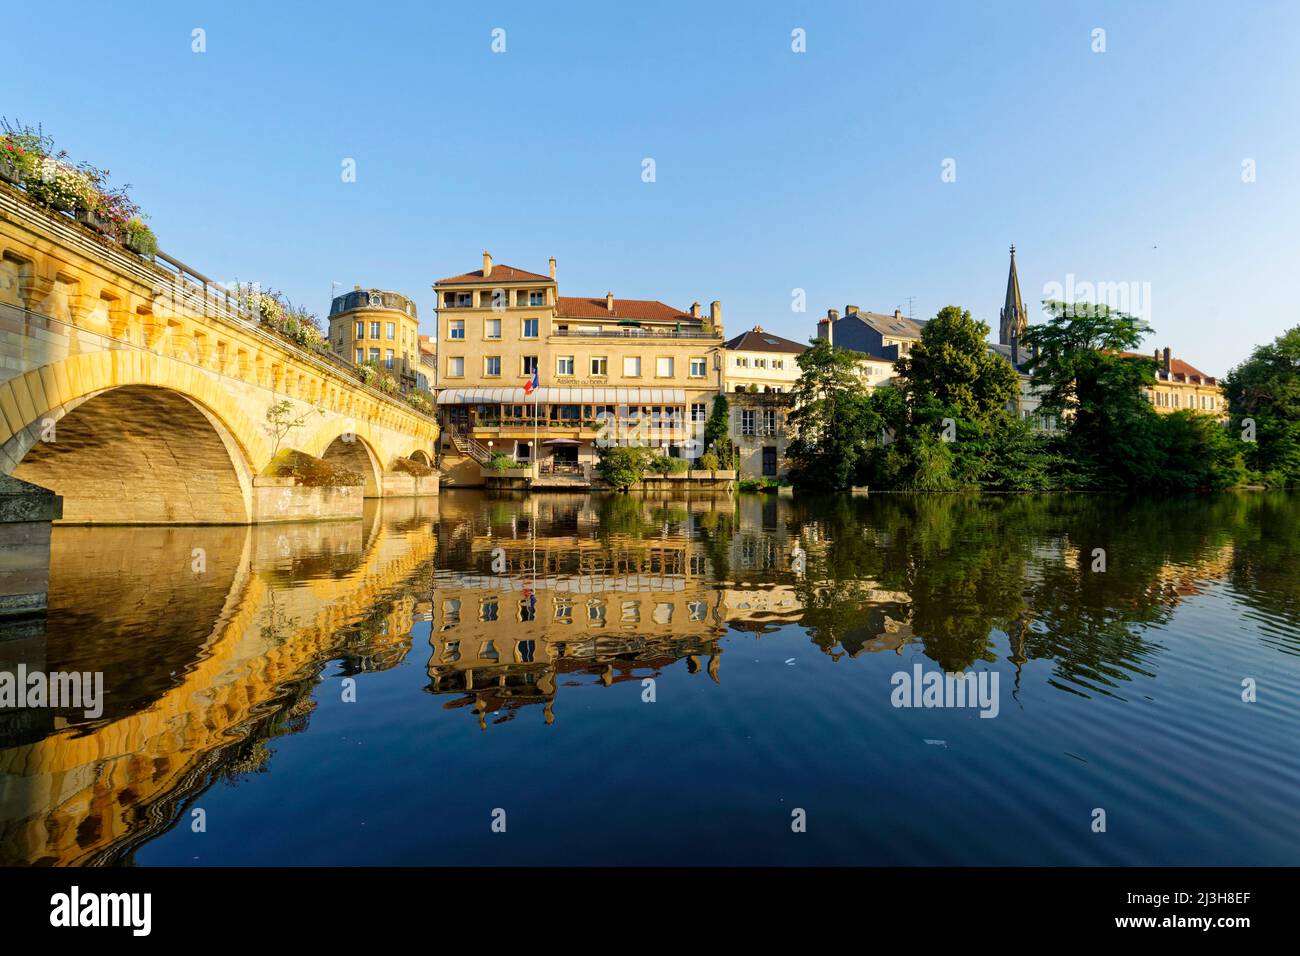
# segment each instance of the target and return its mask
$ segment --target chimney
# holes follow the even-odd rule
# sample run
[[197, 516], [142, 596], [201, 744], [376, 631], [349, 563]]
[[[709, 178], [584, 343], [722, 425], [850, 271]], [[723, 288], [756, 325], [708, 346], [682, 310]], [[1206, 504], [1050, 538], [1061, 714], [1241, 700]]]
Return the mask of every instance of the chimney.
[[483, 265], [482, 270], [484, 278], [490, 277], [493, 265], [491, 256], [489, 252], [485, 250], [483, 253]]
[[830, 340], [831, 334], [831, 324], [832, 320], [828, 317], [819, 320], [817, 324], [817, 337], [823, 339]]
[[692, 317], [698, 319], [701, 317], [701, 307], [699, 301], [692, 303], [691, 310]]
[[606, 307], [608, 311], [612, 313], [614, 310], [614, 298], [611, 292], [607, 292], [606, 301]]
[[556, 259], [553, 255], [549, 260], [549, 275], [552, 280], [556, 280]]
[[832, 308], [827, 310], [827, 316], [830, 322], [834, 322], [838, 320], [840, 316], [839, 311]]
[[1165, 347], [1163, 351], [1163, 367], [1166, 374], [1171, 373], [1171, 351], [1170, 347]]
[[721, 330], [722, 320], [722, 307], [719, 300], [712, 300], [710, 307], [710, 319], [715, 328]]
[[896, 308], [894, 314], [895, 319], [902, 319], [903, 315], [900, 308]]
[[850, 304], [846, 304], [844, 312], [846, 317], [854, 314], [858, 313], [859, 309], [858, 305]]

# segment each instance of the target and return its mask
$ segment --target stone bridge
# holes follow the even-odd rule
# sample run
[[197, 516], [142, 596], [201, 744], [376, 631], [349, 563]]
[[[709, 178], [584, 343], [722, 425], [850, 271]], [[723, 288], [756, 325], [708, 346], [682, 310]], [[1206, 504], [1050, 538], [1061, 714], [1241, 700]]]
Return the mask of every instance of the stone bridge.
[[[310, 489], [311, 501], [290, 500], [293, 494], [309, 494], [289, 480], [263, 477], [277, 444], [267, 428], [267, 409], [286, 398], [306, 420], [279, 444], [350, 468], [364, 476], [364, 497], [436, 493], [436, 483], [393, 468], [403, 458], [431, 464], [437, 435], [436, 421], [397, 397], [363, 385], [349, 365], [333, 355], [311, 350], [262, 325], [236, 303], [226, 289], [167, 256], [146, 260], [66, 216], [32, 204], [21, 191], [0, 183], [0, 473], [61, 495], [63, 521], [87, 523], [242, 524], [320, 516], [322, 489]], [[0, 477], [0, 522], [39, 516], [15, 502], [27, 486]]]

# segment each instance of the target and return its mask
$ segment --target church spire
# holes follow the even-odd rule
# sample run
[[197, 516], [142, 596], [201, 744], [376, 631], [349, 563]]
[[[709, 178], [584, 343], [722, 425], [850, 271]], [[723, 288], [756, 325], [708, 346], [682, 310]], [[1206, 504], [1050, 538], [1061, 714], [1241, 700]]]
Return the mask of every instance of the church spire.
[[1021, 296], [1015, 258], [1015, 245], [1010, 247], [1010, 266], [1007, 285], [1005, 304], [1000, 313], [999, 344], [1010, 345], [1019, 340], [1028, 325], [1028, 317]]

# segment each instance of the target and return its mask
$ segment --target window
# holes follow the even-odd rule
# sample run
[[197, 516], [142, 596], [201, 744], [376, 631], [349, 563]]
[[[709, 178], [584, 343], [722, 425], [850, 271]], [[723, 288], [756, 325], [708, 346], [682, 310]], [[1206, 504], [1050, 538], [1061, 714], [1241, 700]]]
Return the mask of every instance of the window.
[[691, 420], [694, 422], [702, 422], [706, 420], [706, 407], [705, 403], [692, 403], [691, 408]]
[[[465, 337], [465, 325], [464, 320], [451, 320], [449, 323], [449, 339], [454, 340], [463, 340]], [[375, 337], [378, 337], [377, 323], [374, 324]]]
[[784, 369], [784, 361], [781, 359], [772, 359], [772, 369]]
[[501, 339], [501, 319], [487, 319], [484, 324], [484, 337], [487, 339]]
[[369, 361], [377, 366], [379, 362], [380, 352], [379, 348], [371, 348], [369, 351]]
[[656, 373], [657, 377], [672, 377], [674, 373], [674, 359], [669, 356], [662, 356], [657, 358]]
[[521, 363], [521, 375], [530, 376], [538, 370], [538, 356], [523, 356]]
[[464, 374], [464, 357], [448, 357], [448, 375], [452, 377], [462, 377]]
[[532, 291], [528, 293], [528, 302], [529, 306], [541, 306], [545, 304], [545, 293], [541, 291]]
[[393, 370], [395, 361], [394, 349], [385, 349], [385, 367]]
[[396, 338], [396, 325], [392, 322], [387, 322], [385, 331], [387, 340], [393, 340]]
[[472, 293], [466, 292], [456, 293], [455, 300], [455, 307], [460, 308], [469, 308], [472, 304]]
[[767, 363], [766, 359], [758, 358], [760, 359], [755, 359], [755, 368], [767, 368]]
[[381, 337], [380, 332], [381, 323], [379, 322], [375, 321], [370, 323], [370, 339], [378, 339]]
[[767, 436], [771, 436], [776, 434], [776, 411], [773, 409], [763, 409], [763, 434]]
[[484, 374], [488, 376], [500, 376], [501, 372], [501, 360], [500, 356], [490, 356], [485, 358]]
[[355, 323], [355, 338], [359, 340], [365, 338], [365, 324], [362, 320]]
[[641, 360], [639, 356], [625, 356], [623, 360], [623, 375], [629, 377], [639, 377], [641, 374]]
[[604, 377], [608, 375], [608, 359], [604, 356], [591, 357], [590, 366], [590, 372], [591, 376]]
[[755, 410], [751, 409], [741, 409], [741, 435], [751, 436], [755, 434]]
[[537, 338], [539, 334], [539, 320], [536, 318], [525, 318], [522, 323], [522, 336], [525, 338]]
[[704, 377], [706, 374], [706, 360], [703, 358], [690, 358], [690, 377]]
[[558, 356], [557, 362], [556, 372], [558, 376], [573, 376], [575, 373], [575, 360], [573, 356]]
[[356, 348], [356, 363], [359, 365], [364, 363], [365, 359], [365, 350], [362, 348]]
[[736, 367], [747, 368], [749, 367], [749, 361], [747, 357], [742, 357], [738, 356], [735, 360]]

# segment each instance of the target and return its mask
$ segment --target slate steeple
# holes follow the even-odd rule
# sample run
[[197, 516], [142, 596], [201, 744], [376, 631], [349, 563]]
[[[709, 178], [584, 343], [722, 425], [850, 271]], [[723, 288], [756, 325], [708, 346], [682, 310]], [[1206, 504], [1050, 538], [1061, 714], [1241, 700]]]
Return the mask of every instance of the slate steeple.
[[1003, 345], [1017, 344], [1028, 326], [1028, 316], [1021, 297], [1015, 258], [1015, 248], [1012, 244], [1010, 251], [1010, 266], [1007, 285], [1005, 303], [1000, 313], [999, 343]]

